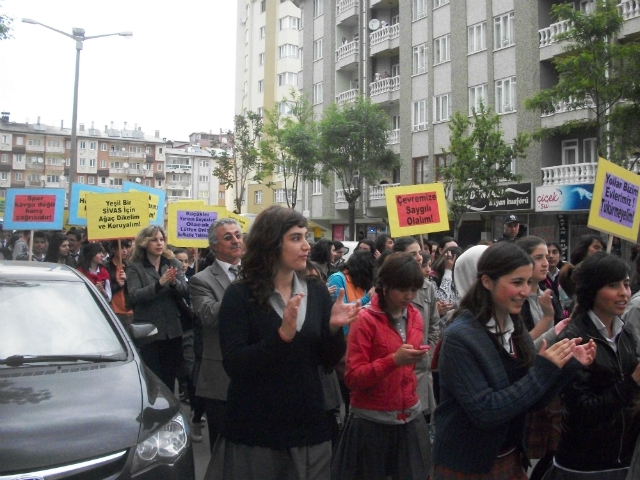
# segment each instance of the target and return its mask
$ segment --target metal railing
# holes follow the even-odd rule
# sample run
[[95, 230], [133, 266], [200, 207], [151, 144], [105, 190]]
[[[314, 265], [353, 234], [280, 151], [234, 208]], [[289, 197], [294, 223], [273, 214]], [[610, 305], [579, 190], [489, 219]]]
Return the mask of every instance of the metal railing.
[[391, 40], [399, 36], [399, 24], [392, 25], [388, 25], [384, 27], [377, 30], [370, 34], [370, 46], [373, 46], [377, 44], [387, 40]]
[[383, 93], [395, 91], [400, 89], [400, 76], [394, 76], [381, 79], [377, 81], [370, 83], [370, 96], [372, 97], [375, 95]]

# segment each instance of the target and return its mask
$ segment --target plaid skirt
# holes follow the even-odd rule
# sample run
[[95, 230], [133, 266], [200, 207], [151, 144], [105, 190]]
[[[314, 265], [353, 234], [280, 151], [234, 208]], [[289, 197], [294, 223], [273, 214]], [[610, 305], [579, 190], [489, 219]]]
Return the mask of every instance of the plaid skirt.
[[486, 474], [472, 474], [457, 472], [441, 466], [435, 465], [432, 473], [431, 480], [527, 480], [528, 478], [522, 464], [519, 451], [517, 450], [504, 457], [497, 458], [490, 473]]
[[556, 451], [560, 437], [560, 428], [562, 416], [562, 405], [560, 397], [556, 396], [546, 407], [530, 413], [526, 417], [525, 433], [526, 445], [529, 457], [533, 459], [542, 459], [547, 453]]

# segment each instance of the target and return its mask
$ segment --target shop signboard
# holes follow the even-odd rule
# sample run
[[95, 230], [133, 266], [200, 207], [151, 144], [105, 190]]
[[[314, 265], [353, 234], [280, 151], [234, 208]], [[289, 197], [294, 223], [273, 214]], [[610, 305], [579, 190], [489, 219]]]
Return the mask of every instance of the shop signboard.
[[479, 213], [498, 211], [519, 211], [532, 209], [532, 197], [533, 187], [532, 183], [521, 183], [519, 184], [509, 184], [505, 186], [503, 192], [499, 195], [494, 195], [488, 198], [477, 197], [473, 193], [469, 200], [468, 210], [472, 212]]
[[539, 213], [565, 211], [584, 211], [589, 210], [593, 196], [594, 184], [569, 184], [565, 185], [561, 185], [541, 186], [536, 188], [535, 197], [535, 211]]

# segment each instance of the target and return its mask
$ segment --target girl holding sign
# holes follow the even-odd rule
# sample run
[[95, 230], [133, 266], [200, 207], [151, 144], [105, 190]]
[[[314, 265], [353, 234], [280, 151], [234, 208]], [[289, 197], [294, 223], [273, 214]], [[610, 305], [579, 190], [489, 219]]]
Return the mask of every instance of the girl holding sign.
[[79, 260], [79, 264], [77, 270], [87, 277], [92, 284], [94, 284], [107, 301], [110, 302], [112, 297], [109, 272], [102, 264], [105, 253], [103, 246], [99, 243], [90, 243], [83, 246]]

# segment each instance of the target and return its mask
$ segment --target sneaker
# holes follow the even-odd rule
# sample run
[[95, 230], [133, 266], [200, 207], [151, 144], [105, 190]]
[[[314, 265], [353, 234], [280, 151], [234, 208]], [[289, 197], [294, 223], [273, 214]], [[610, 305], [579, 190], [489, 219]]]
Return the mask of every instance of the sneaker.
[[191, 428], [191, 440], [196, 443], [204, 441], [203, 440], [202, 429], [202, 425], [199, 421], [198, 423], [192, 423]]

